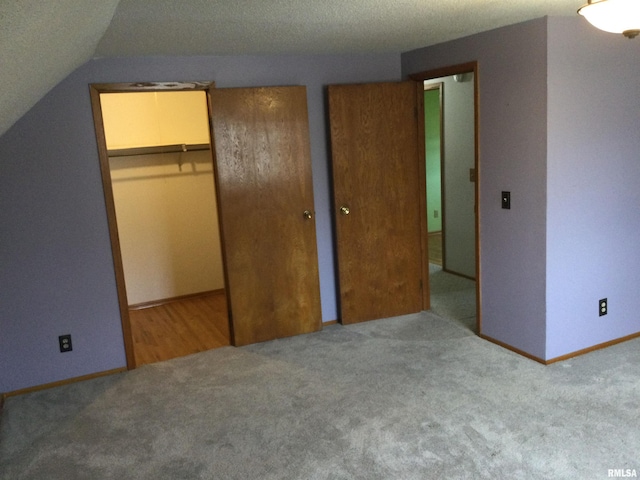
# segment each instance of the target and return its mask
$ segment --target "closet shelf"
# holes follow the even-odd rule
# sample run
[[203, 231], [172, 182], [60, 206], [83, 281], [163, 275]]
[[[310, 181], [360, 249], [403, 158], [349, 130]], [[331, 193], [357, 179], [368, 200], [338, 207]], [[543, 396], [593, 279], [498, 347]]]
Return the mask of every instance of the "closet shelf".
[[203, 144], [178, 144], [154, 146], [117, 149], [112, 149], [108, 150], [108, 157], [117, 157], [132, 156], [165, 153], [175, 153], [197, 151], [210, 150], [210, 146], [207, 142]]

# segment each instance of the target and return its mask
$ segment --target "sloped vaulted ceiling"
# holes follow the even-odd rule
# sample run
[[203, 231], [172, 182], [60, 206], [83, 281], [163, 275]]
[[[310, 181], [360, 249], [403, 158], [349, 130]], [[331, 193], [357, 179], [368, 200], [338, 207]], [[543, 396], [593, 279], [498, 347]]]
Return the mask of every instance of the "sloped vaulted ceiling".
[[548, 15], [574, 15], [582, 0], [152, 0], [0, 0], [0, 136], [54, 86], [78, 67], [95, 56], [268, 54], [277, 53], [317, 53], [321, 54], [403, 52], [502, 26]]
[[57, 0], [53, 1], [37, 0], [1, 0], [0, 5], [0, 83], [2, 87], [0, 95], [0, 136], [53, 87], [78, 67], [93, 57], [97, 45], [110, 23], [119, 0]]

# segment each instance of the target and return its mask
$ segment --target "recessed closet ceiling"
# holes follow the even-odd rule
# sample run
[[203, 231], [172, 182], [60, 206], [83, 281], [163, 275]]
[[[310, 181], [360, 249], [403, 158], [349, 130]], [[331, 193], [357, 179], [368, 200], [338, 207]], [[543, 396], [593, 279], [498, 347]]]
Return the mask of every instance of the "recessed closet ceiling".
[[54, 86], [80, 65], [94, 57], [107, 56], [307, 53], [359, 53], [402, 52], [513, 23], [548, 15], [574, 15], [582, 0], [249, 0], [99, 0], [57, 0], [53, 2], [38, 0], [5, 0], [0, 3], [0, 83], [4, 86], [0, 95], [0, 135]]

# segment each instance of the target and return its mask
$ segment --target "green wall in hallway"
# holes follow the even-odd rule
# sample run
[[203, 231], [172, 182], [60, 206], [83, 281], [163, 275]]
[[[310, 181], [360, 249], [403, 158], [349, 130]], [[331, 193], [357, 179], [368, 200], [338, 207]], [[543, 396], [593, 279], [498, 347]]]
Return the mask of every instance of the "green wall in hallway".
[[427, 190], [427, 208], [428, 232], [437, 232], [442, 230], [442, 211], [441, 188], [441, 146], [440, 103], [440, 89], [431, 89], [424, 92], [425, 136], [426, 180]]

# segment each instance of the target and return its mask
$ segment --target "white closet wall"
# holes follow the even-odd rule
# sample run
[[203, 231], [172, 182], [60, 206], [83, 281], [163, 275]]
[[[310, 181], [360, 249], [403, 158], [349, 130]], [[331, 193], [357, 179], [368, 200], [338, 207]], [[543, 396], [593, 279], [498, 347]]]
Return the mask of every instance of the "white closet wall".
[[[132, 305], [225, 288], [224, 284], [211, 153], [208, 149], [196, 151], [119, 156], [110, 156], [110, 167], [128, 300]], [[150, 92], [101, 94], [101, 101], [108, 150], [158, 146], [209, 144], [209, 127], [205, 92]]]

